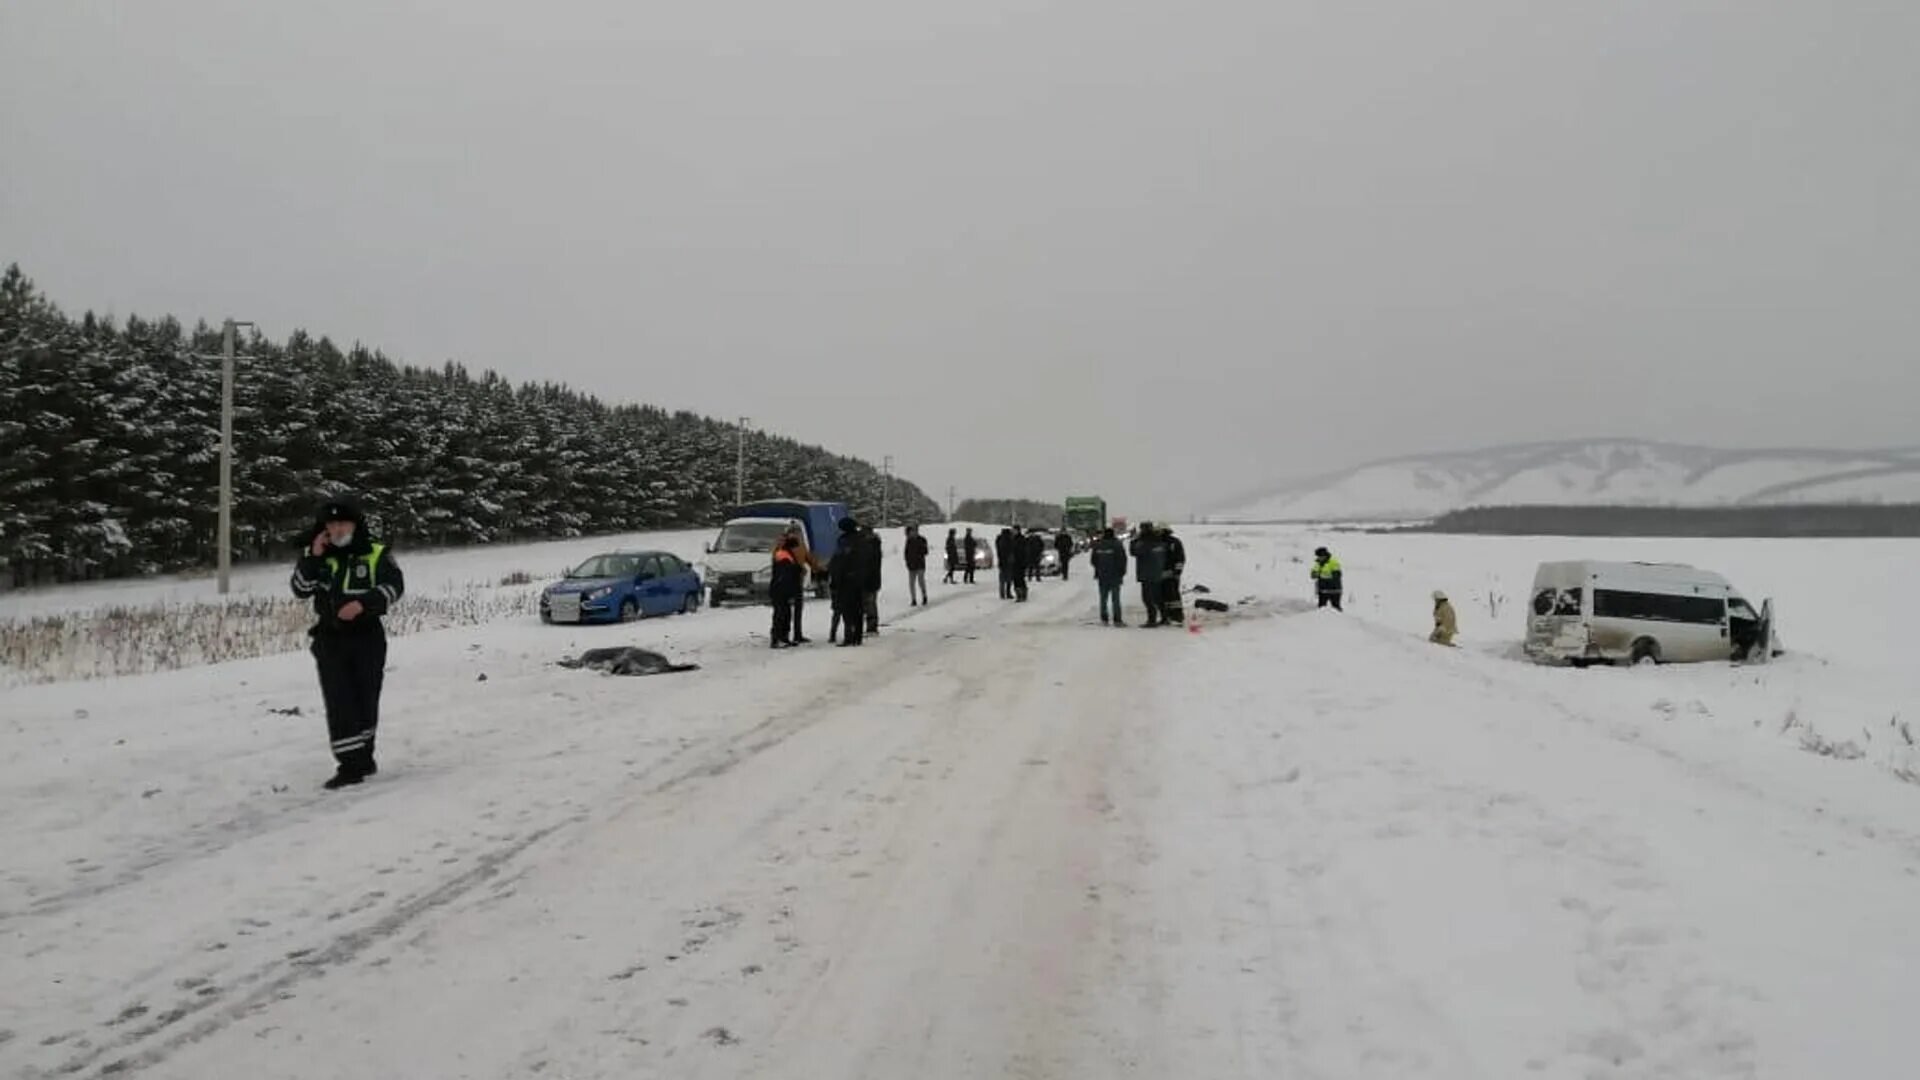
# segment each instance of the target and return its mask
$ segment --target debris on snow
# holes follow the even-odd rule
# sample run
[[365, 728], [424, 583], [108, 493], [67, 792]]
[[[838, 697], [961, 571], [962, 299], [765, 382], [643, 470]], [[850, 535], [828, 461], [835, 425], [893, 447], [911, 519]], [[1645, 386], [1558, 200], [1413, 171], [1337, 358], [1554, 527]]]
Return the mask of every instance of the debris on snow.
[[614, 675], [648, 675], [660, 673], [674, 673], [698, 670], [698, 664], [675, 664], [657, 652], [630, 646], [590, 649], [576, 657], [558, 661], [559, 666], [574, 669], [584, 668]]

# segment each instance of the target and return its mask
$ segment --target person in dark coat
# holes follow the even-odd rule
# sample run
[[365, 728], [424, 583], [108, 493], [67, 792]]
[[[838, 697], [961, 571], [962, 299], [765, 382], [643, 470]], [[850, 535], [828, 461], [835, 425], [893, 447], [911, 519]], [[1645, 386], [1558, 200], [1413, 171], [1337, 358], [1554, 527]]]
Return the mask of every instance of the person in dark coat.
[[1184, 624], [1184, 608], [1181, 592], [1185, 561], [1184, 545], [1175, 534], [1171, 526], [1163, 526], [1158, 530], [1160, 542], [1165, 552], [1164, 572], [1161, 591], [1162, 603], [1160, 612], [1163, 624], [1177, 627]]
[[838, 644], [842, 647], [861, 645], [863, 640], [867, 556], [863, 533], [857, 521], [848, 517], [842, 520], [836, 548], [828, 564], [829, 582], [835, 621], [845, 633]]
[[882, 586], [884, 555], [883, 543], [877, 531], [870, 527], [863, 527], [864, 550], [867, 557], [865, 591], [863, 598], [863, 613], [865, 620], [865, 633], [870, 636], [877, 635], [880, 627], [878, 596]]
[[963, 568], [964, 572], [963, 581], [967, 584], [975, 584], [975, 561], [979, 542], [974, 535], [972, 529], [968, 527], [962, 542], [962, 552], [964, 557]]
[[290, 580], [295, 597], [311, 598], [317, 621], [309, 631], [326, 712], [332, 753], [336, 760], [336, 774], [323, 785], [329, 791], [356, 784], [377, 772], [375, 749], [387, 646], [382, 618], [404, 593], [404, 576], [385, 544], [372, 538], [359, 507], [340, 499], [323, 506]]
[[1162, 619], [1160, 610], [1162, 582], [1164, 576], [1166, 549], [1160, 542], [1154, 526], [1149, 522], [1142, 522], [1131, 545], [1130, 551], [1136, 562], [1136, 579], [1140, 586], [1143, 604], [1146, 609], [1146, 628], [1161, 626]]
[[924, 605], [928, 602], [926, 576], [929, 553], [929, 543], [916, 526], [908, 526], [904, 551], [904, 558], [908, 573], [910, 600], [910, 606]]
[[943, 584], [955, 584], [955, 574], [960, 569], [959, 552], [959, 546], [956, 529], [950, 528], [946, 539], [945, 548], [946, 569]]
[[1013, 599], [1012, 573], [1016, 562], [1013, 553], [1013, 530], [1004, 527], [995, 539], [996, 567], [999, 580], [999, 594], [1001, 599], [1007, 600]]
[[1062, 582], [1068, 580], [1071, 559], [1075, 553], [1075, 543], [1070, 532], [1064, 529], [1056, 535], [1054, 543], [1055, 550], [1059, 558]]
[[805, 571], [799, 559], [799, 543], [796, 537], [790, 534], [783, 537], [779, 545], [772, 554], [772, 574], [769, 590], [772, 606], [771, 647], [776, 649], [789, 647], [796, 643], [793, 639], [794, 617], [803, 592]]
[[1025, 579], [1040, 580], [1046, 542], [1044, 538], [1037, 530], [1026, 535], [1025, 562], [1026, 572]]
[[1027, 576], [1029, 565], [1030, 539], [1021, 526], [1014, 525], [1009, 544], [1009, 552], [1011, 564], [1008, 575], [1013, 599], [1017, 602], [1026, 602], [1028, 598], [1028, 581]]
[[1110, 527], [1103, 530], [1101, 537], [1094, 545], [1090, 554], [1090, 564], [1095, 574], [1100, 598], [1101, 620], [1103, 624], [1125, 627], [1121, 609], [1121, 591], [1129, 566], [1128, 552]]

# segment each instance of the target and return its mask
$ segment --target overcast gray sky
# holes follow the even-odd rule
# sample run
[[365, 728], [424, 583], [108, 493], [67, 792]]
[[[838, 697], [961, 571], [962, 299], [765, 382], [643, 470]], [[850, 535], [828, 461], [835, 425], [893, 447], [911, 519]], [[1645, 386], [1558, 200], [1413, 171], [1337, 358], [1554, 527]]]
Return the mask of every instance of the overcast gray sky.
[[278, 338], [299, 325], [430, 365], [450, 358], [624, 398], [733, 417], [878, 461], [942, 494], [1101, 492], [1134, 517], [1184, 512], [1224, 495], [1378, 456], [1527, 439], [1618, 433], [1742, 445], [1920, 443], [1920, 5], [1906, 2], [1299, 2], [744, 0], [706, 2], [8, 0], [0, 8], [0, 261], [17, 260], [66, 308], [253, 319]]

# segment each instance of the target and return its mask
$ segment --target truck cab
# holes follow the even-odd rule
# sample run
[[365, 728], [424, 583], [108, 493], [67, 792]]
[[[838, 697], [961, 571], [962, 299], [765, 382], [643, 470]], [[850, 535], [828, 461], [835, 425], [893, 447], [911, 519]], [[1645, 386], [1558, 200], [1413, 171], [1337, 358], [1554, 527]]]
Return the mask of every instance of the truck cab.
[[[705, 563], [705, 583], [710, 593], [710, 602], [715, 608], [730, 600], [764, 603], [768, 601], [772, 574], [772, 553], [786, 532], [798, 527], [816, 558], [825, 561], [837, 539], [839, 522], [849, 515], [845, 504], [794, 500], [769, 500], [744, 505], [730, 512], [714, 541], [708, 545]], [[824, 588], [824, 581], [813, 582], [817, 593]]]

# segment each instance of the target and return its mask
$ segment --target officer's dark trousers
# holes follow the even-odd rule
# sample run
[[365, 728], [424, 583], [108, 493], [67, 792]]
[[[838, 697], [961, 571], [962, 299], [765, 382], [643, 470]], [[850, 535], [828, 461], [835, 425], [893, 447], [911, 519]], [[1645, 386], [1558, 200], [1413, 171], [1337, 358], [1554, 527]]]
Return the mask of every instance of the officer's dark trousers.
[[803, 626], [805, 603], [804, 588], [801, 593], [795, 595], [791, 600], [791, 624], [792, 640], [797, 644], [805, 639]]
[[839, 622], [843, 635], [842, 642], [851, 645], [857, 645], [862, 643], [864, 635], [863, 631], [865, 622], [864, 596], [860, 594], [839, 595], [834, 598], [834, 617]]
[[327, 717], [332, 750], [341, 771], [366, 774], [373, 766], [387, 643], [383, 630], [348, 633], [319, 633], [314, 636], [311, 649], [316, 661]]
[[1342, 592], [1320, 592], [1318, 595], [1319, 607], [1324, 608], [1330, 606], [1337, 611], [1343, 611], [1342, 602]]
[[1161, 612], [1161, 584], [1157, 581], [1140, 581], [1142, 603], [1146, 610], [1146, 625], [1152, 626], [1157, 625], [1162, 621]]

